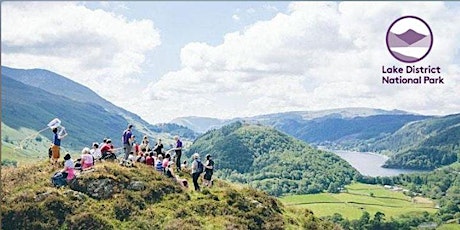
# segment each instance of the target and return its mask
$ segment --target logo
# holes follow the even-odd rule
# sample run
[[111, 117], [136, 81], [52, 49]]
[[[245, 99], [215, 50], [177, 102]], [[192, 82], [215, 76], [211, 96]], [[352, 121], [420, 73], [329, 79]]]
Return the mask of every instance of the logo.
[[426, 57], [432, 48], [433, 42], [433, 35], [431, 29], [425, 21], [418, 17], [414, 16], [405, 16], [400, 18], [399, 18], [392, 23], [387, 31], [386, 40], [387, 47], [391, 55], [399, 61], [407, 63], [414, 63], [419, 61]]

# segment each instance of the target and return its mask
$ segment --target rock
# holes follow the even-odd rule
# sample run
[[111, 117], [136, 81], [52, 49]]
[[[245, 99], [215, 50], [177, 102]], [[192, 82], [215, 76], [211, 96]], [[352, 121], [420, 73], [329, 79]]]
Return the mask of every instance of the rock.
[[116, 185], [116, 183], [112, 180], [108, 178], [103, 179], [95, 180], [89, 183], [87, 187], [87, 192], [91, 197], [99, 199], [106, 199], [112, 197], [112, 196], [115, 192], [119, 192], [119, 190]]
[[86, 195], [80, 192], [71, 190], [66, 190], [64, 193], [64, 195], [68, 197], [69, 199], [83, 201], [87, 199]]
[[130, 183], [127, 188], [130, 190], [140, 191], [145, 189], [145, 185], [144, 182], [140, 181], [134, 181], [130, 182]]
[[40, 194], [37, 194], [35, 197], [35, 202], [40, 202], [44, 200], [50, 195], [51, 195], [51, 192], [48, 191]]

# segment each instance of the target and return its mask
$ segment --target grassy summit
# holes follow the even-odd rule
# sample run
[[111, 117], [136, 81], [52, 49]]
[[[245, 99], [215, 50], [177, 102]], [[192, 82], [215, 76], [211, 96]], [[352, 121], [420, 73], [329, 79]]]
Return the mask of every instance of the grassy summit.
[[[47, 163], [25, 166], [18, 168], [3, 168], [2, 173], [2, 229], [204, 229], [294, 229], [315, 227], [322, 229], [333, 229], [335, 225], [315, 218], [310, 210], [294, 211], [286, 208], [275, 198], [256, 190], [233, 185], [216, 179], [213, 189], [204, 189], [202, 193], [195, 192], [190, 189], [184, 189], [175, 182], [143, 165], [138, 165], [134, 168], [121, 167], [117, 164], [107, 162], [96, 165], [95, 171], [83, 174], [78, 178], [78, 182], [70, 187], [58, 188], [53, 187], [50, 180], [51, 175], [57, 170], [51, 168]], [[182, 176], [191, 182], [190, 176], [184, 174]]]

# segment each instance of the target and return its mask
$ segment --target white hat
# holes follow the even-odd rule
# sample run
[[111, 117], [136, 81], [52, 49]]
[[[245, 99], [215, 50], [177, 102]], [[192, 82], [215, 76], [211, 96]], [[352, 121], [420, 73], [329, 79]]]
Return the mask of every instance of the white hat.
[[192, 157], [194, 158], [192, 159], [198, 159], [200, 157], [198, 153], [194, 153]]

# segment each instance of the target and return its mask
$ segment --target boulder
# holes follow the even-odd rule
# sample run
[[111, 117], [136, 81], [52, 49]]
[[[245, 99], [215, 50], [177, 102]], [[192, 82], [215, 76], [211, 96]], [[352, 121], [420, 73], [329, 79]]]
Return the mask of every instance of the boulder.
[[145, 189], [145, 185], [144, 182], [140, 181], [134, 181], [130, 182], [130, 183], [127, 188], [130, 190], [140, 191]]

